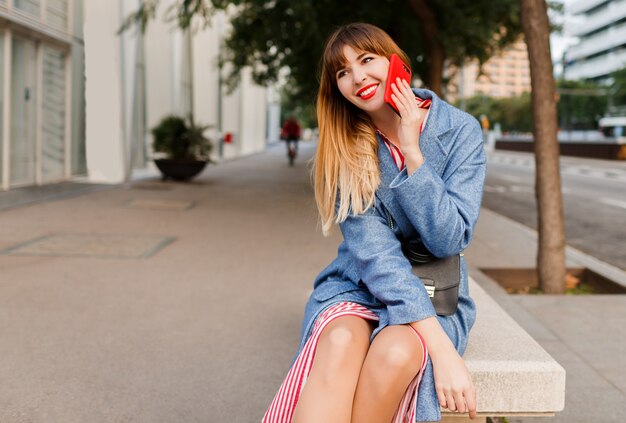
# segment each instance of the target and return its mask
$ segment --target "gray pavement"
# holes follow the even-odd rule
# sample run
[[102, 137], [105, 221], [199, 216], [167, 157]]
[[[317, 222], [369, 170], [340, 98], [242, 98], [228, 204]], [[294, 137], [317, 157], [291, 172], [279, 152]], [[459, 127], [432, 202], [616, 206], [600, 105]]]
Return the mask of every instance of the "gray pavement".
[[[306, 160], [312, 155], [314, 145], [303, 143], [297, 166], [288, 168], [283, 145], [271, 146], [267, 152], [208, 167], [198, 180], [189, 184], [162, 182], [156, 177], [85, 193], [83, 187], [63, 189], [63, 196], [50, 195], [40, 202], [41, 192], [23, 190], [14, 206], [6, 192], [0, 195], [0, 313], [0, 422], [258, 422], [279, 385], [296, 350], [304, 304], [310, 292], [313, 278], [334, 256], [341, 235], [323, 238], [319, 232]], [[566, 409], [551, 422], [626, 422], [625, 348], [626, 296], [509, 296], [477, 269], [488, 267], [533, 267], [536, 239], [535, 232], [487, 210], [482, 211], [473, 244], [466, 253], [474, 277], [567, 371]]]

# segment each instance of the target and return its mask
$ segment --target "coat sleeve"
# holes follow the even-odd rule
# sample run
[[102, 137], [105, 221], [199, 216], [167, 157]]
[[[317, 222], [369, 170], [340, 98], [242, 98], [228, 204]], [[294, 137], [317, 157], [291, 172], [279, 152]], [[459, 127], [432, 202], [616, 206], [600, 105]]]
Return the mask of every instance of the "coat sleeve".
[[353, 260], [360, 278], [372, 294], [387, 307], [389, 318], [389, 324], [404, 324], [425, 319], [436, 315], [433, 305], [420, 279], [412, 273], [410, 264], [403, 254], [398, 240], [386, 220], [378, 211], [376, 207], [372, 205], [365, 213], [358, 215], [351, 215], [343, 222], [339, 224], [343, 235], [345, 244]]
[[442, 178], [426, 160], [410, 177], [405, 169], [389, 184], [399, 203], [408, 217], [412, 225], [420, 235], [422, 241], [431, 253], [438, 257], [445, 257], [459, 253], [469, 245], [475, 224], [479, 214], [486, 171], [486, 159], [483, 144], [482, 132], [477, 121], [472, 120], [457, 132], [447, 162], [448, 164]]

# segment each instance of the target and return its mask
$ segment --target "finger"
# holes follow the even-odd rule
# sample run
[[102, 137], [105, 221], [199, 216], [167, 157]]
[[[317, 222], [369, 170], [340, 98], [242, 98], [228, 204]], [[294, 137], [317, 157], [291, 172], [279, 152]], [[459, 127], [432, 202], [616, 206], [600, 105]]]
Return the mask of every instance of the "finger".
[[409, 83], [409, 82], [403, 79], [402, 81], [404, 86], [411, 92], [412, 95], [413, 93], [413, 92]]
[[411, 91], [411, 95], [412, 94], [412, 90], [410, 90], [410, 87], [406, 80], [398, 78], [400, 86], [404, 92], [406, 92]]
[[440, 406], [443, 408], [447, 408], [447, 404], [445, 395], [442, 389], [436, 388], [437, 398], [438, 396]]
[[454, 398], [451, 391], [446, 391], [445, 394], [446, 395], [447, 409], [451, 411], [455, 411], [457, 410]]
[[400, 93], [403, 98], [407, 103], [407, 105], [410, 100], [411, 102], [411, 97], [407, 92], [406, 88], [404, 84], [405, 81], [399, 78], [396, 78], [395, 86], [396, 85], [397, 86]]
[[467, 405], [469, 416], [472, 419], [476, 417], [476, 393], [474, 388], [473, 386], [464, 393], [465, 401]]
[[397, 95], [393, 94], [392, 93], [391, 97], [400, 113], [401, 117], [402, 117], [406, 116], [407, 112], [406, 106], [402, 103]]
[[405, 105], [406, 109], [406, 118], [410, 117], [413, 119], [419, 119], [419, 108], [415, 100], [415, 96], [410, 87], [406, 81], [399, 78], [397, 78], [397, 85], [401, 92], [401, 96]]
[[406, 80], [398, 78], [400, 80], [399, 82], [401, 89], [403, 93], [406, 97], [408, 101], [413, 101], [414, 103], [415, 97], [415, 96], [409, 84]]
[[403, 108], [407, 108], [406, 100], [403, 93], [401, 91], [396, 83], [392, 83], [391, 85], [392, 89], [392, 95], [395, 94], [395, 96], [399, 99], [396, 102], [397, 107], [399, 102], [405, 107]]
[[467, 409], [466, 410], [466, 405], [465, 401], [463, 397], [463, 391], [454, 391], [452, 394], [455, 401], [455, 404], [458, 412], [463, 413], [465, 413]]

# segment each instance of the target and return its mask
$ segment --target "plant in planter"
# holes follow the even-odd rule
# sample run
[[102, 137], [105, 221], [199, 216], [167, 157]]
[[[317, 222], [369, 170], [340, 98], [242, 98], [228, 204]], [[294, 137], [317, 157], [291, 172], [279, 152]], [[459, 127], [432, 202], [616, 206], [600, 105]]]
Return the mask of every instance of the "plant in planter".
[[154, 139], [153, 148], [157, 157], [153, 160], [163, 175], [163, 179], [188, 180], [199, 174], [210, 161], [209, 154], [212, 149], [212, 141], [203, 134], [211, 126], [204, 126], [196, 125], [191, 114], [187, 120], [181, 116], [167, 115], [151, 131]]

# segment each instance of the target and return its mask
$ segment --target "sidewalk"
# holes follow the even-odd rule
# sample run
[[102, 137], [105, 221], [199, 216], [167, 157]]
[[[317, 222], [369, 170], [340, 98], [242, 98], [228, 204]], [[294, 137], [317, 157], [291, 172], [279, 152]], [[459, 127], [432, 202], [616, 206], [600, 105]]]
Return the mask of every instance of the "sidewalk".
[[[567, 373], [565, 409], [552, 418], [510, 418], [508, 423], [537, 422], [569, 423], [606, 422], [623, 423], [626, 418], [626, 295], [567, 296], [537, 295], [508, 295], [505, 290], [477, 270], [479, 268], [534, 268], [536, 257], [536, 233], [520, 224], [484, 208], [481, 213], [472, 244], [466, 251], [471, 276], [549, 353], [564, 367]], [[576, 267], [588, 264], [589, 258], [577, 251], [568, 249], [567, 264]]]
[[[48, 201], [0, 210], [0, 357], [0, 422], [9, 422], [258, 422], [286, 372], [297, 347], [303, 310], [316, 274], [333, 259], [341, 234], [325, 238], [320, 235], [306, 160], [312, 155], [313, 144], [301, 143], [301, 157], [293, 168], [288, 167], [283, 145], [273, 146], [265, 153], [208, 167], [200, 179], [190, 184], [165, 183], [156, 178]], [[626, 299], [622, 296], [564, 297], [510, 296], [475, 269], [483, 267], [534, 267], [534, 233], [503, 217], [483, 209], [473, 243], [465, 255], [473, 268], [472, 275], [568, 372], [566, 410], [547, 422], [626, 422], [626, 324]], [[545, 420], [508, 419], [512, 422]]]

